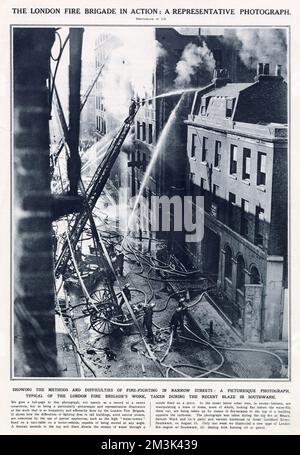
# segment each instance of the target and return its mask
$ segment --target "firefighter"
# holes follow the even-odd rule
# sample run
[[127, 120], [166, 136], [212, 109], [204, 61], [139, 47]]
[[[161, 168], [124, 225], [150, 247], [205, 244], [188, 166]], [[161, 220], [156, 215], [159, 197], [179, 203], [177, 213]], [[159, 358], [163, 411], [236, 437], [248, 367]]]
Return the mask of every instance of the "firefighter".
[[[131, 292], [129, 288], [129, 283], [126, 283], [123, 289], [123, 292], [129, 303], [131, 300]], [[124, 295], [123, 297], [122, 293], [120, 293], [117, 295], [121, 297], [119, 304], [119, 305], [120, 310], [122, 306], [125, 302]]]
[[144, 307], [144, 314], [143, 325], [147, 330], [147, 339], [148, 337], [150, 343], [153, 343], [154, 341], [154, 335], [152, 330], [153, 316], [153, 308], [155, 305], [156, 304], [147, 303]]
[[135, 100], [133, 99], [130, 105], [129, 110], [129, 115], [127, 119], [126, 118], [126, 122], [131, 121], [131, 118], [135, 115], [137, 107], [137, 104]]
[[173, 330], [174, 336], [174, 338], [177, 338], [178, 334], [177, 333], [178, 325], [181, 331], [183, 331], [184, 327], [184, 317], [186, 309], [184, 305], [185, 298], [181, 298], [179, 301], [178, 306], [173, 314], [171, 318], [170, 325], [171, 330]]

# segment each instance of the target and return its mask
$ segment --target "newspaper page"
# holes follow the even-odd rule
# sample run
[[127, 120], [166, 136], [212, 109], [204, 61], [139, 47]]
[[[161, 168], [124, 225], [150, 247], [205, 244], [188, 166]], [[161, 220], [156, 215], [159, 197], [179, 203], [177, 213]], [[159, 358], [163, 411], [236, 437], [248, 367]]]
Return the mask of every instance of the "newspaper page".
[[[299, 270], [299, 152], [299, 4], [295, 1], [151, 1], [15, 1], [1, 1], [1, 63], [0, 67], [1, 201], [0, 433], [13, 435], [66, 434], [112, 435], [106, 448], [115, 450], [113, 435], [175, 435], [178, 445], [189, 435], [256, 434], [299, 434], [300, 314], [296, 288]], [[147, 449], [165, 449], [166, 439], [155, 443], [149, 438]]]

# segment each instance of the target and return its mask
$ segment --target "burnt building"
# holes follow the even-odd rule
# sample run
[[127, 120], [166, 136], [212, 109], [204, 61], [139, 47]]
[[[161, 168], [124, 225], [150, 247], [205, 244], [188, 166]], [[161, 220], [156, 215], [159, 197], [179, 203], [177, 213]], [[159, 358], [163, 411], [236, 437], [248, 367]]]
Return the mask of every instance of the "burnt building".
[[204, 236], [201, 242], [185, 244], [192, 262], [217, 283], [220, 292], [215, 296], [217, 303], [241, 332], [244, 338], [252, 341], [277, 340], [282, 337], [283, 315], [283, 296], [287, 283], [287, 211], [288, 195], [287, 172], [287, 85], [281, 76], [281, 68], [277, 67], [271, 76], [269, 64], [259, 64], [254, 83], [231, 83], [225, 71], [215, 70], [214, 85], [210, 90], [199, 90], [195, 95], [190, 115], [186, 121], [188, 131], [187, 146], [188, 163], [187, 170], [187, 185], [189, 195], [204, 195]]

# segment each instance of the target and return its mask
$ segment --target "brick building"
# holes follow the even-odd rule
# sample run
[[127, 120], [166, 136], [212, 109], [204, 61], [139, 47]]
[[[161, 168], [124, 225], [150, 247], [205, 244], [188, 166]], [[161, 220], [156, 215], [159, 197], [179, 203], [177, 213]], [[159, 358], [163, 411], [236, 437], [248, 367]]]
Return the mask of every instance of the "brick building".
[[190, 115], [186, 121], [188, 131], [187, 148], [188, 161], [187, 172], [187, 184], [189, 195], [204, 195], [204, 237], [202, 242], [187, 244], [187, 248], [195, 266], [199, 267], [218, 284], [220, 291], [218, 303], [247, 340], [277, 340], [282, 337], [283, 315], [283, 291], [287, 286], [287, 208], [288, 196], [287, 173], [287, 87], [281, 75], [280, 67], [276, 67], [276, 75], [269, 75], [269, 64], [259, 64], [255, 81], [251, 83], [230, 83], [225, 71], [215, 71], [214, 87], [205, 91], [199, 90], [195, 95]]
[[14, 109], [13, 113], [14, 129], [14, 230], [14, 335], [14, 373], [15, 377], [30, 376], [58, 376], [56, 356], [55, 313], [55, 296], [53, 266], [52, 223], [52, 199], [50, 189], [49, 150], [49, 116], [50, 112], [48, 83], [51, 48], [55, 38], [55, 30], [51, 28], [46, 29], [38, 28], [14, 28], [13, 35], [14, 65], [13, 69], [14, 79]]
[[[102, 93], [103, 89], [103, 81], [100, 75], [96, 83], [95, 90], [95, 119], [96, 135], [100, 138], [104, 136], [115, 125], [115, 121], [108, 114], [103, 103], [103, 97]], [[95, 63], [96, 71], [97, 73], [103, 64], [104, 64], [112, 50], [116, 48], [120, 45], [119, 39], [109, 33], [100, 33], [96, 40], [95, 45]]]

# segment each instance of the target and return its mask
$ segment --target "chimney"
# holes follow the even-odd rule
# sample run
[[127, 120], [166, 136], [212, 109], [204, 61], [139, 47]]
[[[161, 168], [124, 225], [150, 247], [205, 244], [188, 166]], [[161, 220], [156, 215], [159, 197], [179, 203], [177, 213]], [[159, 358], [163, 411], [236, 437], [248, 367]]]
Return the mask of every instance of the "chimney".
[[214, 70], [212, 82], [214, 83], [216, 88], [218, 88], [227, 84], [230, 80], [228, 71], [229, 70], [220, 68]]
[[280, 65], [277, 65], [275, 75], [270, 75], [270, 63], [263, 63], [261, 62], [257, 64], [257, 73], [254, 79], [256, 81], [268, 81], [275, 80], [279, 78], [281, 78], [281, 69]]

